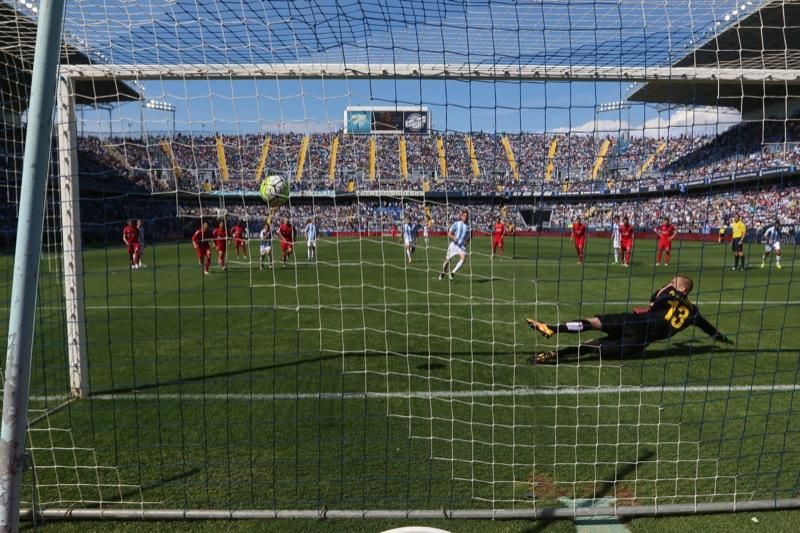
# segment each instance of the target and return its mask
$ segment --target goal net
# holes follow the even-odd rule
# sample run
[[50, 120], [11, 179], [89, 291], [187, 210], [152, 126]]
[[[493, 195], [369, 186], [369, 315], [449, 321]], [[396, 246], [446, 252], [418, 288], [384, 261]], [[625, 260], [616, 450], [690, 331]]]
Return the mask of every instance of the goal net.
[[[473, 3], [360, 1], [351, 3], [170, 1], [162, 4], [83, 0], [66, 4], [31, 383], [30, 470], [25, 476], [27, 506], [46, 515], [70, 507], [90, 513], [235, 510], [309, 517], [445, 509], [449, 516], [497, 517], [511, 509], [525, 516], [675, 512], [785, 505], [797, 493], [797, 350], [798, 290], [793, 274], [800, 191], [795, 182], [799, 155], [793, 34], [800, 12], [791, 1]], [[11, 313], [11, 269], [24, 132], [34, 125], [26, 114], [37, 5], [14, 3], [0, 9], [13, 52], [3, 52], [3, 194], [9, 201], [1, 216], [3, 329]], [[287, 200], [276, 193], [284, 183], [291, 190]]]

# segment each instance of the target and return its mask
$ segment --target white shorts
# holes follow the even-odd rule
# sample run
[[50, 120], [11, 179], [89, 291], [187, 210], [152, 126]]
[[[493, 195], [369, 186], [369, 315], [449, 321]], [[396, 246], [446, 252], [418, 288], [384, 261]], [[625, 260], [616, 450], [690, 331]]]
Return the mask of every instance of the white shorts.
[[773, 244], [765, 244], [765, 253], [768, 253], [773, 251], [777, 253], [778, 251], [779, 253], [781, 249], [780, 244], [780, 242], [777, 242]]
[[260, 255], [266, 255], [270, 253], [271, 251], [271, 245], [260, 244]]
[[621, 248], [621, 239], [619, 238], [615, 238], [613, 241], [613, 248]]
[[459, 246], [453, 242], [450, 242], [447, 252], [447, 260], [455, 256], [468, 255], [466, 249]]
[[404, 239], [404, 245], [407, 247], [414, 247], [416, 246], [416, 242], [412, 240], [406, 239]]
[[314, 247], [316, 247], [316, 239], [310, 239], [308, 240], [307, 241], [307, 245], [309, 248]]

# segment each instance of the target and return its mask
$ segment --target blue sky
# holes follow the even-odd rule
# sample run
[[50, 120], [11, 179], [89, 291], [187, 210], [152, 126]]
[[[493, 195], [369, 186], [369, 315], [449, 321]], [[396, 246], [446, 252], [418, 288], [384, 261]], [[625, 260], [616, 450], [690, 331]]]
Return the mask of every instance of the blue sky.
[[[733, 21], [732, 8], [753, 11], [753, 3], [740, 0], [590, 0], [513, 2], [509, 1], [391, 0], [330, 1], [326, 0], [243, 0], [218, 4], [205, 0], [84, 0], [68, 3], [65, 27], [70, 39], [90, 48], [96, 61], [124, 64], [317, 62], [362, 63], [451, 62], [476, 65], [483, 64], [645, 66], [668, 65]], [[166, 101], [176, 106], [176, 130], [189, 132], [328, 131], [340, 127], [343, 110], [349, 105], [425, 105], [431, 109], [434, 129], [453, 131], [549, 131], [648, 132], [657, 120], [675, 123], [669, 132], [712, 126], [721, 120], [716, 111], [703, 110], [696, 114], [681, 110], [662, 112], [640, 105], [614, 113], [595, 114], [596, 105], [626, 99], [628, 85], [616, 83], [541, 83], [510, 81], [318, 80], [184, 81], [166, 80], [142, 82], [146, 98]], [[137, 133], [141, 128], [139, 103], [120, 105], [112, 114], [113, 130]], [[83, 131], [108, 131], [108, 113], [83, 111]], [[169, 130], [171, 114], [146, 109], [143, 114], [148, 131]], [[732, 114], [723, 113], [724, 127], [736, 119]]]
[[[431, 110], [433, 128], [438, 131], [533, 132], [574, 132], [618, 135], [628, 132], [632, 135], [679, 135], [685, 133], [703, 133], [714, 127], [724, 130], [737, 120], [737, 114], [723, 110], [663, 110], [660, 114], [655, 107], [636, 104], [627, 109], [601, 113], [596, 112], [596, 105], [625, 99], [629, 85], [616, 83], [455, 81], [321, 80], [289, 81], [256, 81], [162, 82], [145, 84], [146, 97], [169, 102], [175, 106], [175, 130], [194, 134], [274, 132], [278, 131], [311, 133], [341, 129], [344, 109], [351, 105], [427, 106]], [[112, 113], [112, 130], [138, 136], [141, 130], [140, 113], [144, 118], [146, 130], [151, 133], [171, 130], [172, 113], [155, 110], [141, 110], [138, 101], [118, 106]], [[85, 109], [82, 114], [84, 132], [108, 132], [108, 113]], [[654, 130], [660, 116], [661, 128]]]

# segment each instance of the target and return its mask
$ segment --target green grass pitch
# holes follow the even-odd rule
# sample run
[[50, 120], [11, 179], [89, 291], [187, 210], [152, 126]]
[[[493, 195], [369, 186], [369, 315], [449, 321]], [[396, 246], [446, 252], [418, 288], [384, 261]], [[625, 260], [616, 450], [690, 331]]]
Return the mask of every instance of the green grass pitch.
[[[145, 249], [145, 270], [129, 271], [123, 247], [84, 251], [87, 335], [92, 398], [74, 402], [36, 424], [53, 453], [38, 452], [42, 503], [111, 501], [146, 502], [144, 508], [235, 509], [350, 509], [523, 508], [560, 505], [559, 497], [615, 496], [622, 505], [794, 497], [800, 487], [800, 397], [798, 393], [800, 300], [793, 246], [784, 247], [783, 269], [759, 269], [761, 245], [749, 244], [747, 272], [732, 272], [729, 246], [677, 242], [670, 267], [654, 267], [654, 241], [637, 242], [632, 268], [612, 265], [607, 239], [589, 239], [587, 263], [579, 267], [568, 239], [518, 237], [507, 241], [506, 259], [490, 261], [488, 238], [475, 239], [470, 260], [453, 282], [436, 280], [446, 244], [443, 238], [418, 247], [413, 265], [405, 266], [401, 244], [387, 239], [322, 239], [317, 264], [307, 264], [302, 242], [288, 268], [262, 271], [244, 259], [202, 277], [189, 244], [163, 244]], [[698, 330], [689, 330], [633, 359], [535, 367], [525, 364], [532, 350], [555, 345], [534, 335], [523, 323], [528, 315], [552, 322], [644, 305], [651, 293], [678, 272], [695, 278], [694, 299], [706, 317], [737, 342], [734, 346], [715, 345]], [[35, 411], [60, 404], [67, 390], [62, 293], [54, 256], [43, 258], [30, 405]], [[0, 287], [0, 333], [6, 335], [11, 274]], [[11, 258], [3, 255], [1, 267], [10, 273]], [[577, 337], [561, 336], [558, 343], [577, 342]], [[71, 432], [43, 431], [47, 428], [69, 428]]]

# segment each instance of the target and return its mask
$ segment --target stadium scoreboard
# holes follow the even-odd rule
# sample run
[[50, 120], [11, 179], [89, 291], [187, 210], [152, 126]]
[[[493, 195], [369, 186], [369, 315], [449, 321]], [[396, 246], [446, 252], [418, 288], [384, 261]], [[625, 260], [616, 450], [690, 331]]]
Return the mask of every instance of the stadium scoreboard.
[[344, 117], [345, 133], [350, 134], [429, 134], [431, 129], [430, 112], [427, 107], [374, 107], [370, 106], [360, 107], [351, 106], [346, 108]]

